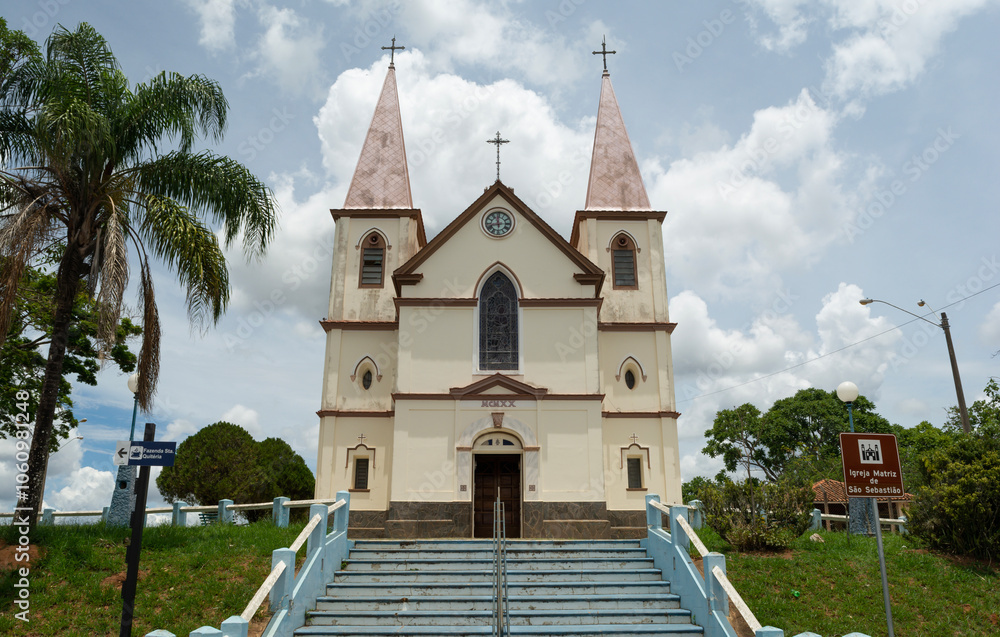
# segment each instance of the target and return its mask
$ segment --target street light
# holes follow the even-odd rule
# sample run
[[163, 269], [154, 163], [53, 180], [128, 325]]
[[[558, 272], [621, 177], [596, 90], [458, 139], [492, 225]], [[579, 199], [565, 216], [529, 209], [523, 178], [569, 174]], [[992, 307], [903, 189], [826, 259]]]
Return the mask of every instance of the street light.
[[[128, 526], [133, 509], [135, 497], [134, 493], [136, 473], [135, 466], [118, 465], [115, 487], [106, 521], [109, 526]], [[128, 390], [133, 393], [134, 402], [129, 441], [134, 440], [134, 431], [138, 405], [138, 394], [139, 375], [137, 371], [129, 376], [127, 383]]]
[[76, 440], [82, 440], [85, 438], [81, 435], [77, 435], [77, 436], [71, 438], [62, 444], [57, 450], [57, 452], [59, 451], [68, 444]]
[[[870, 534], [872, 523], [871, 501], [867, 498], [860, 498], [848, 497], [848, 532]], [[850, 430], [854, 434], [853, 413], [853, 402], [859, 397], [859, 390], [855, 383], [848, 381], [843, 381], [837, 388], [836, 392], [839, 399], [848, 405]], [[845, 477], [845, 489], [846, 487], [846, 475]]]
[[[888, 305], [937, 327], [942, 329], [945, 335], [956, 389], [957, 399], [964, 432], [971, 433], [971, 428], [959, 371], [948, 320], [946, 313], [941, 312], [941, 324], [928, 320], [925, 316], [921, 316], [885, 301], [877, 299], [866, 298], [859, 301], [861, 305], [866, 305], [876, 302]], [[917, 305], [923, 307], [928, 305], [921, 299]], [[930, 314], [936, 314], [932, 309]]]

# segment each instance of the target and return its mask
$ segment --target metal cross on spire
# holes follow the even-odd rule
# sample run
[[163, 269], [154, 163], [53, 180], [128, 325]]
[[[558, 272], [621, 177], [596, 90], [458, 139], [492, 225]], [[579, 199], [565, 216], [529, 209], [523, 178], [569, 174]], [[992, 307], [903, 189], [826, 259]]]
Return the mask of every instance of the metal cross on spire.
[[605, 38], [606, 37], [602, 36], [602, 50], [592, 52], [592, 54], [601, 54], [603, 59], [604, 72], [608, 72], [607, 63], [607, 55], [612, 54], [616, 54], [616, 51], [607, 51]]
[[509, 143], [509, 140], [503, 139], [497, 130], [496, 137], [492, 139], [486, 140], [486, 142], [491, 144], [495, 144], [497, 148], [497, 159], [496, 163], [497, 167], [497, 181], [500, 182], [500, 146], [503, 144]]
[[406, 46], [395, 46], [395, 35], [392, 38], [392, 45], [389, 47], [382, 46], [381, 49], [384, 50], [390, 50], [391, 52], [390, 62], [390, 66], [393, 66], [394, 62], [394, 54], [395, 50], [404, 50]]

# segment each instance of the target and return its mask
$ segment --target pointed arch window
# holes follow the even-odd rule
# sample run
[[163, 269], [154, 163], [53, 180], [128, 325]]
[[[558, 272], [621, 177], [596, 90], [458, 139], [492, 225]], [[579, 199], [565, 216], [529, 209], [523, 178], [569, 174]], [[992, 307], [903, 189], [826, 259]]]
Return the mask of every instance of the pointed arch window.
[[494, 272], [485, 282], [480, 292], [479, 309], [479, 341], [480, 359], [479, 366], [481, 370], [516, 370], [518, 366], [518, 301], [516, 289], [510, 279], [501, 272]]
[[361, 262], [359, 282], [359, 288], [383, 288], [384, 275], [385, 241], [378, 232], [372, 232], [361, 241]]
[[615, 237], [612, 242], [613, 288], [618, 289], [638, 289], [635, 257], [636, 251], [635, 244], [627, 234], [622, 233]]

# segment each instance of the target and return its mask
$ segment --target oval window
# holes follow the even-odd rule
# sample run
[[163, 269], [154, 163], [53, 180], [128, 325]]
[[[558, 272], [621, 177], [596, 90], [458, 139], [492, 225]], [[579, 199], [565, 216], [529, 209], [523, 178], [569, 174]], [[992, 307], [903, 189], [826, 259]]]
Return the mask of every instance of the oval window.
[[631, 370], [627, 370], [625, 374], [625, 381], [626, 385], [629, 389], [633, 389], [635, 385], [635, 375]]
[[369, 370], [364, 373], [362, 380], [363, 387], [367, 390], [371, 387], [372, 381], [372, 372]]

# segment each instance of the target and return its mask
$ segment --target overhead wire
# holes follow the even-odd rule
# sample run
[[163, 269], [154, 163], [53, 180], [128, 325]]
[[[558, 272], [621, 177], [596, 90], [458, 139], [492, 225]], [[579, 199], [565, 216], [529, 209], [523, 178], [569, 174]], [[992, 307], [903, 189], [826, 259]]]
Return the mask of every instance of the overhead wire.
[[[698, 395], [675, 402], [680, 404], [722, 393], [776, 376], [814, 362], [839, 353], [894, 331], [918, 320], [927, 320], [925, 316], [936, 315], [934, 310], [922, 316], [914, 315], [916, 317], [901, 324], [837, 349], [785, 368], [747, 381], [717, 390]], [[941, 311], [964, 302], [987, 291], [1000, 286], [1000, 282], [962, 298], [940, 308]]]

